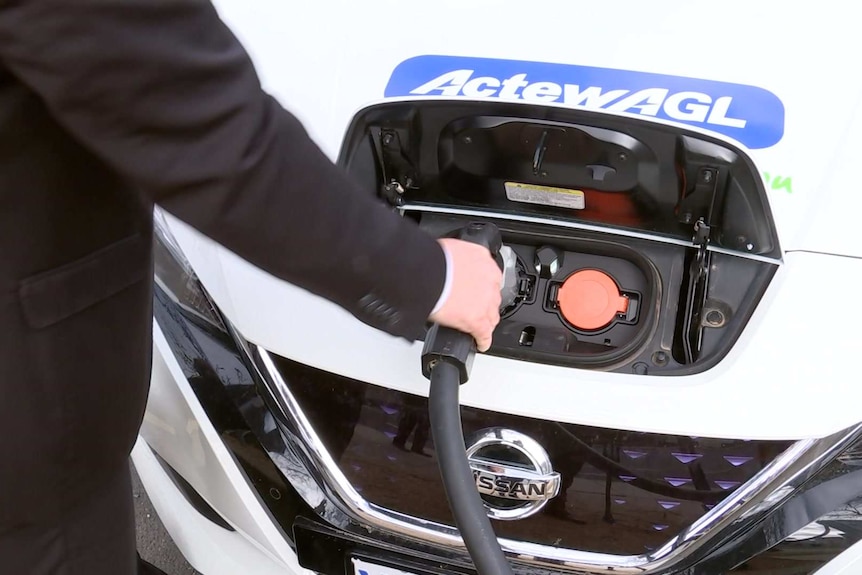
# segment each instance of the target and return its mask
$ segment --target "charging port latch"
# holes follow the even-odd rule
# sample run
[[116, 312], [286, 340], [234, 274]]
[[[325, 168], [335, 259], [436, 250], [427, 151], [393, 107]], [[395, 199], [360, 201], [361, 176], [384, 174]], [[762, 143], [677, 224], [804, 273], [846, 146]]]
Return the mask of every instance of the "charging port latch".
[[705, 249], [708, 245], [710, 241], [711, 231], [711, 226], [709, 225], [701, 218], [696, 222], [694, 226], [693, 243], [698, 246], [701, 250]]

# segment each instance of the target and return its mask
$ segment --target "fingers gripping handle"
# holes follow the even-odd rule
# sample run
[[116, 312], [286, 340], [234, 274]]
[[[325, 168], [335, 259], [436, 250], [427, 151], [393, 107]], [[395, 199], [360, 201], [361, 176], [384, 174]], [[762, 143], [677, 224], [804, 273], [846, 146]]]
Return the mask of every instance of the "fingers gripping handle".
[[[424, 376], [430, 379], [433, 368], [440, 362], [450, 363], [458, 368], [460, 384], [464, 384], [468, 380], [476, 350], [476, 343], [472, 336], [449, 327], [434, 324], [427, 334], [422, 355], [422, 371]], [[500, 251], [502, 244], [502, 236], [497, 226], [491, 223], [479, 222], [474, 222], [465, 226], [459, 233], [459, 239], [481, 245], [487, 248], [499, 266], [503, 270], [503, 263]]]
[[503, 265], [502, 259], [500, 255], [500, 251], [502, 247], [502, 237], [498, 227], [495, 224], [483, 222], [472, 222], [461, 229], [459, 239], [484, 246], [502, 269]]

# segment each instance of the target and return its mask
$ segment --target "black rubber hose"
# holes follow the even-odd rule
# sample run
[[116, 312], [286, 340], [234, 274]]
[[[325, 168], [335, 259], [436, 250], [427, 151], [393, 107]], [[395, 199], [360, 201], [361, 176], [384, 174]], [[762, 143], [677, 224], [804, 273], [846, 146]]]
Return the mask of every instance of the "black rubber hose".
[[479, 575], [513, 575], [512, 569], [500, 546], [479, 494], [467, 459], [460, 414], [459, 393], [459, 368], [441, 360], [431, 369], [429, 400], [430, 426], [444, 486], [457, 527]]

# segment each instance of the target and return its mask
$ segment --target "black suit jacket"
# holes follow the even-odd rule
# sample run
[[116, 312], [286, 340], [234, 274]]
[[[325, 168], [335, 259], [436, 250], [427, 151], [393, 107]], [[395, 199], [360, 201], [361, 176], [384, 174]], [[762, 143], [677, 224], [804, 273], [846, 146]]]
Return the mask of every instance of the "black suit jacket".
[[19, 0], [0, 3], [0, 532], [23, 522], [47, 520], [97, 487], [99, 476], [125, 463], [144, 410], [151, 358], [152, 204], [156, 203], [259, 267], [335, 302], [373, 326], [415, 340], [443, 287], [445, 260], [437, 244], [409, 221], [396, 216], [367, 190], [357, 188], [323, 154], [296, 119], [262, 91], [249, 58], [206, 0]]

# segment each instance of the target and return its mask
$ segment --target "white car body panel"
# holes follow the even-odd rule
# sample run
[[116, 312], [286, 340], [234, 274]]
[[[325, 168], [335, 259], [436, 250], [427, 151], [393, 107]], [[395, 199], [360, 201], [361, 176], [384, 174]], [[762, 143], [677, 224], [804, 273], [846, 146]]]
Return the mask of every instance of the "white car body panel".
[[[132, 452], [132, 460], [154, 508], [158, 514], [171, 538], [195, 570], [206, 575], [234, 575], [238, 573], [248, 573], [254, 575], [284, 575], [288, 573], [299, 575], [313, 575], [297, 565], [295, 556], [287, 563], [277, 562], [246, 534], [226, 531], [202, 516], [190, 505], [157, 460], [153, 450], [140, 437]], [[268, 517], [261, 511], [259, 521], [269, 521]], [[216, 497], [216, 505], [221, 504], [221, 499]]]
[[[836, 329], [836, 319], [846, 313], [847, 299], [822, 295], [824, 277], [841, 284], [862, 277], [862, 259], [804, 253], [789, 253], [737, 345], [718, 366], [699, 375], [680, 377], [643, 377], [530, 363], [479, 354], [475, 360], [470, 382], [461, 389], [462, 404], [543, 419], [659, 433], [747, 439], [796, 439], [825, 436], [859, 422], [859, 412], [853, 401], [835, 401], [837, 397], [854, 397], [858, 387], [856, 352], [862, 343], [849, 324], [846, 336], [823, 337]], [[211, 294], [245, 337], [284, 357], [343, 375], [398, 390], [427, 395], [428, 383], [420, 371], [421, 341], [411, 345], [365, 325], [336, 306], [270, 276], [222, 248], [214, 245], [185, 225], [169, 217], [175, 236]], [[806, 329], [821, 337], [805, 337]]]

